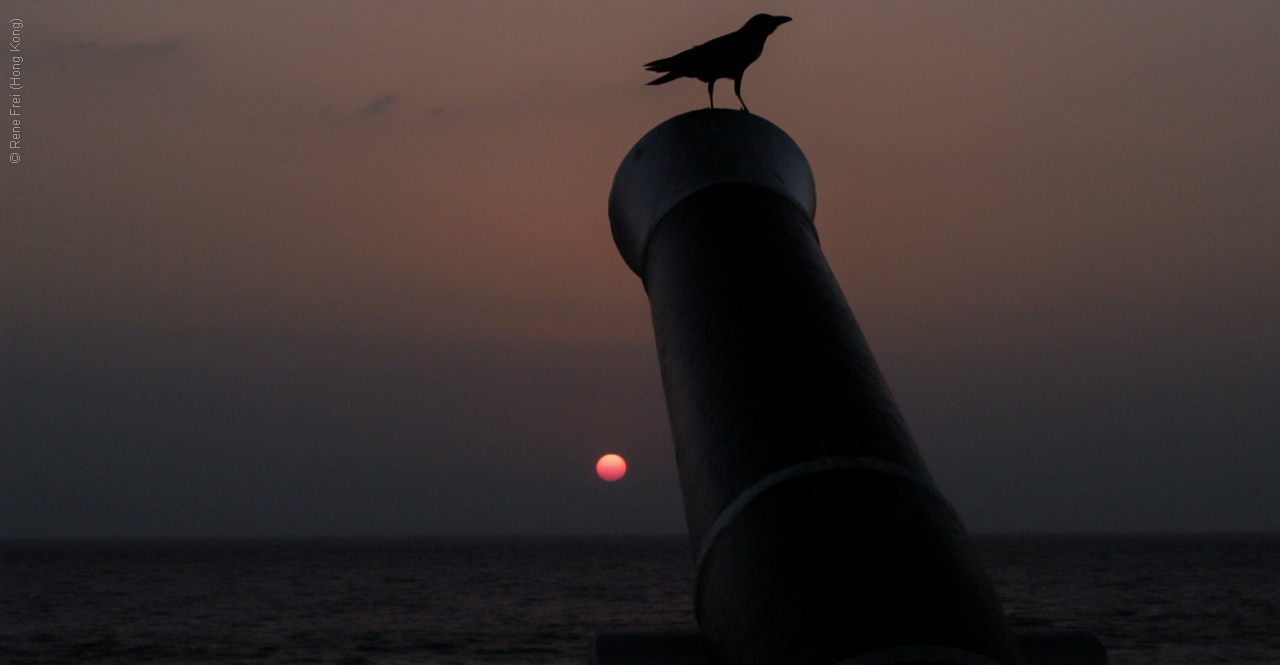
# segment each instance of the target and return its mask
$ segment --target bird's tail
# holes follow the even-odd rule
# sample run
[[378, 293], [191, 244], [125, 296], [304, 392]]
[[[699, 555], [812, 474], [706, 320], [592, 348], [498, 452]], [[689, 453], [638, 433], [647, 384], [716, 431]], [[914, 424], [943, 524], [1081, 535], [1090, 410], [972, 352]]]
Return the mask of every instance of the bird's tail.
[[646, 84], [647, 85], [658, 85], [666, 83], [681, 77], [679, 74], [669, 73]]

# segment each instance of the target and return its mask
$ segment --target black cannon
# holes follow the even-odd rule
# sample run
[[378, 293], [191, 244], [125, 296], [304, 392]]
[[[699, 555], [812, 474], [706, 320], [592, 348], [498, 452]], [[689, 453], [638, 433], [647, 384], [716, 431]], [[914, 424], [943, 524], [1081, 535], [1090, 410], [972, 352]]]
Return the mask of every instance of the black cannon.
[[[667, 662], [690, 658], [718, 665], [949, 663], [1012, 665], [1027, 662], [988, 578], [976, 562], [963, 526], [932, 480], [821, 249], [814, 222], [816, 199], [813, 175], [804, 154], [784, 132], [761, 117], [738, 111], [701, 110], [674, 117], [649, 132], [626, 156], [614, 180], [608, 211], [617, 247], [648, 293], [691, 540], [696, 555], [695, 610], [701, 636], [667, 636], [653, 643]], [[644, 649], [636, 638], [599, 635], [592, 658], [619, 662]]]

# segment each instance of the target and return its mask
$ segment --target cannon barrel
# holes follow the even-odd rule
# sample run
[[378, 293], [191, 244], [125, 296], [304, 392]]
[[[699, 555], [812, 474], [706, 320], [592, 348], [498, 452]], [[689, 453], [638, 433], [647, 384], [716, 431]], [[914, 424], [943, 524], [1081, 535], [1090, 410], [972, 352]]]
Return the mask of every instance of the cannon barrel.
[[805, 156], [786, 133], [761, 117], [734, 110], [701, 110], [674, 117], [647, 133], [623, 159], [610, 193], [609, 212], [615, 245], [647, 290], [696, 567], [694, 603], [707, 661], [714, 665], [806, 665], [919, 663], [1016, 664], [1025, 662], [990, 581], [979, 566], [960, 520], [933, 482], [822, 251], [814, 223], [816, 196], [813, 176]]

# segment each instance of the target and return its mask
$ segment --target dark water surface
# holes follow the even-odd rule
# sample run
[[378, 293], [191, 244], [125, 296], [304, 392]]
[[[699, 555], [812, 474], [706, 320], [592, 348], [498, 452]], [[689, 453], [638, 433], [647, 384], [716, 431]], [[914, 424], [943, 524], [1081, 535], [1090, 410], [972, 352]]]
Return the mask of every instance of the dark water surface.
[[[48, 541], [0, 541], [0, 663], [26, 663], [585, 663], [587, 638], [593, 631], [692, 629], [690, 552], [683, 538], [596, 538]], [[986, 536], [977, 543], [1017, 628], [1080, 628], [1094, 631], [1108, 647], [1113, 663], [1280, 663], [1280, 536]]]

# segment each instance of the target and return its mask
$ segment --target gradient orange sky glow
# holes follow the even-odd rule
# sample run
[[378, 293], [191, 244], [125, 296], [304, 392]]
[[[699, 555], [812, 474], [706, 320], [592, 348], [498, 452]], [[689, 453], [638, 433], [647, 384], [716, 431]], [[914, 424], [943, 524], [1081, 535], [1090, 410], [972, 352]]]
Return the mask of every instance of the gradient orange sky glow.
[[[789, 14], [743, 82], [750, 109], [788, 131], [809, 157], [818, 182], [818, 227], [824, 249], [938, 480], [973, 530], [1280, 530], [1280, 209], [1280, 4], [1251, 2], [863, 3], [152, 2], [72, 3], [16, 1], [3, 10], [25, 21], [26, 130], [21, 162], [0, 171], [0, 536], [680, 531], [683, 520], [644, 290], [614, 249], [605, 212], [609, 186], [622, 155], [656, 123], [705, 104], [705, 86], [687, 79], [654, 89], [641, 65], [737, 28], [756, 11]], [[606, 449], [629, 459], [628, 481], [601, 498], [599, 481], [575, 479]], [[730, 86], [721, 83], [718, 105], [735, 106]]]

